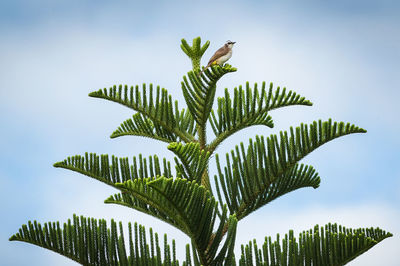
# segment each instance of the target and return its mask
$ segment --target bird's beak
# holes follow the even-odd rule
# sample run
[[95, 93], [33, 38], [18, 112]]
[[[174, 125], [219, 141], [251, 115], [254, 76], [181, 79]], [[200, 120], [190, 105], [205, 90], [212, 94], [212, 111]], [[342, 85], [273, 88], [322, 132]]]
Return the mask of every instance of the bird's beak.
[[234, 44], [237, 42], [232, 42]]

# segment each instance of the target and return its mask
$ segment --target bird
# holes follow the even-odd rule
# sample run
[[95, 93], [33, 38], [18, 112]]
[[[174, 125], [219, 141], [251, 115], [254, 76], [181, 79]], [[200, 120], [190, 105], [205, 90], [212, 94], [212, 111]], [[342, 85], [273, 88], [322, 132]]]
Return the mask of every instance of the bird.
[[233, 45], [237, 42], [233, 42], [229, 40], [224, 44], [224, 45], [216, 51], [209, 61], [207, 65], [199, 74], [199, 75], [212, 65], [216, 65], [217, 64], [221, 66], [222, 65], [230, 59], [232, 55], [232, 51]]

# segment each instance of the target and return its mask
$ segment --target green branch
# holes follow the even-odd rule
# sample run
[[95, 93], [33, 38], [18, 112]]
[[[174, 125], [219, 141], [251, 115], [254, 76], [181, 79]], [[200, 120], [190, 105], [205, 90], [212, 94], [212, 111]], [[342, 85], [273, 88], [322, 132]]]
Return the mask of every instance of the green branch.
[[133, 85], [129, 90], [127, 85], [118, 87], [114, 86], [110, 88], [96, 91], [89, 94], [90, 97], [100, 98], [119, 103], [140, 113], [147, 118], [151, 119], [155, 126], [161, 127], [165, 130], [175, 135], [185, 142], [192, 142], [195, 137], [186, 131], [188, 123], [191, 122], [187, 120], [194, 119], [189, 116], [184, 116], [184, 121], [177, 108], [178, 108], [176, 101], [175, 104], [175, 109], [171, 97], [165, 88], [161, 89], [158, 85], [154, 96], [155, 100], [153, 98], [153, 85], [150, 84], [148, 92], [146, 86], [144, 83], [141, 94], [139, 88], [138, 84], [134, 89]]
[[[188, 180], [177, 178], [175, 180], [171, 179], [161, 178], [153, 181], [148, 185], [163, 195], [164, 199], [163, 203], [173, 206], [172, 208], [176, 215], [180, 217], [179, 221], [183, 222], [188, 231], [186, 233], [192, 240], [197, 250], [200, 261], [203, 265], [210, 265], [215, 259], [216, 253], [223, 237], [222, 232], [223, 226], [227, 220], [227, 209], [224, 205], [223, 212], [220, 218], [220, 223], [216, 234], [212, 233], [214, 228], [218, 211], [218, 203], [209, 191], [195, 182], [189, 182]], [[236, 231], [236, 218], [229, 218], [229, 222], [233, 223], [234, 228], [231, 228], [230, 237], [232, 237], [233, 230]], [[226, 253], [230, 249], [222, 249], [217, 257], [225, 259]]]
[[[155, 123], [150, 119], [139, 113], [133, 115], [132, 119], [129, 119], [123, 122], [119, 128], [112, 133], [111, 138], [113, 138], [130, 135], [131, 136], [139, 136], [151, 138], [168, 143], [175, 142], [179, 142], [181, 139], [178, 134], [171, 132], [172, 130], [167, 129], [159, 124]], [[194, 136], [196, 134], [196, 130], [194, 126], [194, 121], [192, 118], [184, 124], [182, 122], [182, 128], [184, 125], [184, 132], [188, 132], [190, 136]], [[190, 115], [186, 110], [186, 117]], [[184, 139], [187, 141], [190, 139]]]
[[[203, 173], [207, 170], [210, 154], [210, 153], [200, 148], [200, 143], [191, 143], [183, 145], [182, 143], [171, 143], [168, 147], [168, 149], [175, 153], [180, 160], [180, 162], [175, 158], [177, 176], [187, 179], [191, 181], [195, 180], [198, 184], [201, 184]], [[209, 186], [205, 188], [210, 189]]]
[[231, 212], [236, 214], [238, 221], [252, 212], [279, 196], [298, 188], [307, 186], [318, 187], [319, 183], [319, 179], [312, 167], [301, 167], [298, 169], [294, 166], [308, 154], [322, 145], [336, 138], [353, 133], [362, 133], [367, 132], [363, 129], [350, 124], [338, 123], [334, 123], [330, 120], [326, 122], [315, 122], [309, 126], [301, 124], [301, 127], [297, 127], [295, 132], [291, 127], [289, 138], [287, 132], [281, 132], [279, 142], [276, 135], [272, 135], [265, 140], [257, 136], [255, 144], [251, 139], [246, 153], [243, 145], [241, 142], [241, 152], [237, 146], [236, 150], [231, 152], [231, 156], [227, 155], [227, 164], [223, 173], [219, 165], [219, 161], [217, 156], [217, 164], [219, 179], [216, 178], [219, 199], [222, 200], [220, 188], [224, 194], [225, 200]]
[[278, 233], [276, 241], [272, 242], [271, 237], [266, 237], [262, 248], [258, 248], [256, 241], [250, 242], [245, 246], [242, 245], [242, 254], [239, 262], [239, 266], [266, 265], [344, 265], [385, 239], [393, 235], [378, 228], [369, 228], [349, 229], [336, 224], [328, 224], [324, 227], [316, 225], [313, 230], [305, 231], [299, 234], [298, 240], [294, 236], [293, 231], [290, 231], [281, 241]]
[[203, 55], [209, 46], [210, 44], [209, 40], [208, 42], [207, 40], [203, 46], [201, 46], [201, 39], [202, 38], [198, 37], [193, 39], [193, 43], [191, 47], [184, 38], [181, 41], [181, 48], [186, 55], [191, 59], [193, 71], [195, 72], [199, 72], [200, 70], [201, 59]]
[[[91, 218], [79, 217], [75, 215], [72, 220], [70, 220], [61, 227], [59, 222], [49, 222], [44, 224], [43, 227], [40, 223], [28, 221], [28, 225], [23, 225], [19, 232], [11, 237], [9, 241], [20, 241], [32, 244], [48, 249], [73, 260], [83, 265], [119, 265], [123, 266], [134, 265], [155, 265], [156, 263], [168, 265], [178, 265], [175, 252], [175, 240], [172, 241], [172, 250], [165, 234], [164, 241], [164, 258], [162, 257], [157, 232], [154, 236], [151, 228], [150, 231], [150, 236], [146, 236], [146, 230], [144, 226], [135, 223], [132, 231], [132, 224], [128, 222], [128, 249], [125, 244], [122, 222], [117, 223], [111, 219], [111, 226], [107, 228], [107, 224], [104, 219], [98, 220]], [[145, 245], [142, 241], [148, 237], [150, 241], [150, 245]], [[185, 263], [191, 263], [190, 253]], [[140, 241], [140, 245], [136, 244]]]
[[254, 84], [254, 89], [251, 88], [247, 81], [245, 90], [240, 86], [234, 89], [234, 95], [232, 100], [227, 88], [225, 91], [225, 96], [218, 99], [218, 107], [216, 113], [211, 112], [210, 124], [217, 138], [209, 144], [209, 149], [212, 153], [226, 138], [243, 129], [251, 126], [262, 125], [272, 128], [274, 125], [271, 116], [268, 115], [270, 111], [278, 108], [295, 105], [299, 105], [312, 106], [311, 102], [303, 97], [292, 91], [286, 92], [286, 87], [281, 90], [279, 86], [273, 92], [273, 85], [271, 82], [268, 90], [264, 81], [259, 92], [257, 83]]

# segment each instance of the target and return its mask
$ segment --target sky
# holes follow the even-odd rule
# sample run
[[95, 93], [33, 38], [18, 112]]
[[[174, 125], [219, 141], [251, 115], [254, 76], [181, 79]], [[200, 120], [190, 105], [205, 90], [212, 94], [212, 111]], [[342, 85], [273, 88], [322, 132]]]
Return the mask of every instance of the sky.
[[[218, 85], [217, 96], [223, 96], [224, 87], [231, 90], [247, 81], [251, 83], [266, 81], [295, 91], [315, 103], [312, 107], [294, 106], [271, 112], [276, 128], [252, 127], [234, 135], [216, 150], [222, 157], [236, 145], [258, 135], [268, 135], [319, 119], [349, 122], [366, 129], [368, 133], [342, 137], [319, 148], [301, 161], [315, 167], [322, 179], [319, 189], [304, 188], [286, 195], [257, 211], [239, 223], [236, 248], [255, 238], [261, 244], [265, 236], [283, 235], [293, 228], [296, 233], [330, 222], [336, 222], [347, 227], [378, 227], [395, 234], [347, 265], [397, 265], [400, 242], [400, 171], [398, 167], [400, 155], [398, 107], [400, 74], [400, 5], [394, 1], [275, 1], [161, 1], [81, 1], [17, 0], [0, 2], [0, 122], [2, 126], [0, 142], [0, 199], [3, 216], [0, 223], [0, 254], [2, 265], [77, 265], [72, 261], [50, 251], [20, 242], [9, 242], [8, 238], [29, 220], [66, 222], [74, 214], [143, 224], [161, 234], [165, 233], [178, 241], [178, 249], [188, 243], [188, 238], [172, 227], [138, 212], [118, 206], [103, 204], [104, 199], [117, 191], [94, 180], [70, 171], [53, 168], [53, 164], [69, 156], [89, 152], [131, 157], [140, 153], [146, 156], [157, 154], [161, 157], [174, 158], [164, 143], [137, 137], [109, 138], [110, 134], [133, 113], [129, 109], [103, 100], [87, 97], [89, 92], [117, 84], [153, 83], [166, 88], [184, 106], [180, 83], [183, 77], [191, 68], [190, 62], [179, 46], [182, 37], [189, 41], [198, 36], [212, 43], [203, 58], [203, 65], [226, 40], [236, 41], [230, 64], [238, 68], [237, 72], [224, 76]], [[215, 162], [211, 161], [210, 171], [215, 174]]]

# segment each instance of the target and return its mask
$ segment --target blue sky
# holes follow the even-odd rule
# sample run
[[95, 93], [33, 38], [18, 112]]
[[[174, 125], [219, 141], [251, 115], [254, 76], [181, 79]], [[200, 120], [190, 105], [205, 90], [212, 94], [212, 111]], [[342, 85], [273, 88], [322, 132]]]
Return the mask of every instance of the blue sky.
[[174, 229], [140, 213], [102, 203], [114, 190], [81, 175], [52, 167], [53, 163], [72, 155], [90, 152], [114, 154], [118, 156], [149, 155], [157, 153], [164, 157], [173, 158], [168, 151], [160, 150], [160, 144], [155, 141], [132, 137], [112, 139], [107, 138], [131, 113], [128, 109], [111, 103], [87, 97], [88, 92], [116, 84], [137, 84], [152, 82], [167, 88], [172, 95], [183, 103], [180, 87], [181, 78], [192, 66], [179, 47], [181, 38], [191, 39], [198, 36], [211, 42], [202, 64], [228, 39], [237, 41], [231, 62], [239, 71], [223, 78], [216, 96], [222, 96], [224, 87], [231, 89], [248, 81], [252, 83], [266, 81], [295, 91], [314, 102], [313, 107], [292, 107], [271, 112], [275, 122], [275, 129], [255, 127], [236, 134], [216, 151], [223, 155], [239, 142], [248, 143], [248, 137], [270, 134], [319, 119], [350, 122], [367, 129], [369, 133], [343, 137], [320, 148], [303, 160], [316, 168], [322, 179], [320, 188], [299, 190], [276, 200], [239, 223], [237, 246], [254, 238], [261, 242], [264, 236], [285, 233], [292, 228], [297, 232], [311, 228], [317, 223], [337, 222], [350, 227], [378, 226], [396, 234], [348, 265], [381, 265], [396, 265], [400, 231], [400, 205], [399, 134], [400, 32], [399, 4], [394, 1], [313, 1], [298, 2], [254, 1], [198, 1], [194, 4], [182, 1], [135, 2], [125, 1], [44, 1], [1, 1], [0, 6], [0, 98], [1, 148], [0, 163], [1, 201], [3, 214], [0, 237], [0, 256], [4, 265], [75, 265], [71, 261], [51, 252], [31, 245], [6, 240], [29, 220], [65, 222], [74, 213], [91, 217], [131, 221], [153, 226], [160, 233], [166, 232], [183, 245], [189, 240]]

